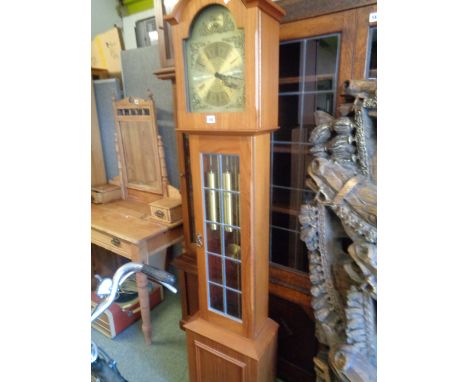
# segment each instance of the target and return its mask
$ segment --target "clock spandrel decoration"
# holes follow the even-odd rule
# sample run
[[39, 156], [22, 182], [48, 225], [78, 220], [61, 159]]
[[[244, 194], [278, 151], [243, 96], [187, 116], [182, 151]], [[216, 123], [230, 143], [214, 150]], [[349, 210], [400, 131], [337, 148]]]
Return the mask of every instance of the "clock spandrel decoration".
[[190, 37], [185, 41], [185, 52], [188, 99], [189, 110], [193, 112], [240, 111], [244, 109], [245, 98], [244, 75], [244, 30], [237, 27], [229, 11], [224, 6], [216, 5], [210, 5], [202, 10], [198, 15], [193, 24]]
[[277, 129], [278, 101], [279, 21], [285, 12], [271, 0], [180, 0], [167, 20], [172, 25], [176, 76], [177, 116], [177, 130], [188, 135], [193, 196], [198, 281], [199, 310], [184, 326], [187, 337], [190, 380], [207, 382], [252, 381], [274, 382], [278, 324], [268, 317], [269, 246], [270, 144], [270, 133]]

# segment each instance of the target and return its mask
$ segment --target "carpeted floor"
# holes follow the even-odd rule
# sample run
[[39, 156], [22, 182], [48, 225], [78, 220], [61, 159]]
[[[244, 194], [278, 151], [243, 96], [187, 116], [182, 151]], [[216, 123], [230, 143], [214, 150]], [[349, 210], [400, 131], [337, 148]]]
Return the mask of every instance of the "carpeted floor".
[[92, 328], [92, 340], [116, 361], [122, 376], [130, 382], [185, 382], [189, 381], [188, 374], [185, 332], [179, 329], [179, 323], [181, 316], [181, 310], [179, 296], [165, 290], [165, 300], [151, 311], [151, 315], [153, 331], [153, 344], [149, 346], [145, 344], [141, 328], [141, 319], [113, 339], [109, 339], [96, 330]]
[[[112, 339], [109, 338], [92, 328], [92, 340], [116, 361], [122, 376], [130, 382], [189, 382], [187, 359], [185, 332], [180, 329], [179, 324], [181, 316], [181, 309], [179, 297], [165, 289], [164, 292], [165, 296], [164, 301], [155, 307], [151, 312], [151, 316], [153, 332], [153, 344], [149, 346], [145, 344], [141, 328], [141, 319]], [[278, 378], [276, 382], [283, 382]]]

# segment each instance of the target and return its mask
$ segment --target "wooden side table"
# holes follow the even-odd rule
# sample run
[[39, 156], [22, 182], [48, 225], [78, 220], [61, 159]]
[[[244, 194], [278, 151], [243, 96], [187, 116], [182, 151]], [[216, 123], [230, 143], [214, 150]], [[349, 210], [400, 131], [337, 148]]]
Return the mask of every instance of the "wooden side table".
[[[183, 231], [181, 223], [170, 226], [151, 220], [149, 207], [146, 203], [130, 200], [120, 200], [105, 204], [91, 204], [92, 219], [91, 226], [91, 239], [92, 243], [136, 262], [148, 263], [149, 257], [166, 248], [178, 242], [183, 240]], [[137, 273], [136, 278], [141, 309], [142, 329], [146, 344], [152, 344], [152, 329], [150, 315], [149, 296], [147, 286], [147, 276], [141, 273]]]

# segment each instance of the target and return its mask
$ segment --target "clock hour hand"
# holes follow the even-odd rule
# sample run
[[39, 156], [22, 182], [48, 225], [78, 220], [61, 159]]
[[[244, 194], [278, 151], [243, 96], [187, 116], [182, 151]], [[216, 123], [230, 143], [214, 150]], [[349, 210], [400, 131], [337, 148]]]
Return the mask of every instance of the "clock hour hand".
[[242, 79], [232, 76], [226, 75], [216, 72], [215, 72], [214, 76], [216, 77], [214, 78], [220, 79], [226, 86], [231, 88], [233, 89], [237, 89], [239, 88], [239, 84], [237, 84], [234, 82], [232, 82], [232, 80], [236, 80], [240, 81]]

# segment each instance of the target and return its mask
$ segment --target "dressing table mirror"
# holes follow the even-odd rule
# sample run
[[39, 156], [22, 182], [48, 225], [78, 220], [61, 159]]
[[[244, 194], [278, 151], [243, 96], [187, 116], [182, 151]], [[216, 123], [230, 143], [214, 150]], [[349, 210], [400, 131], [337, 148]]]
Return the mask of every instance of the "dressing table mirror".
[[117, 101], [113, 100], [116, 134], [116, 147], [118, 155], [120, 178], [120, 183], [122, 191], [122, 199], [134, 199], [146, 202], [153, 201], [169, 195], [169, 189], [165, 159], [162, 140], [158, 132], [154, 104], [151, 94], [147, 100], [135, 97], [128, 97]]

